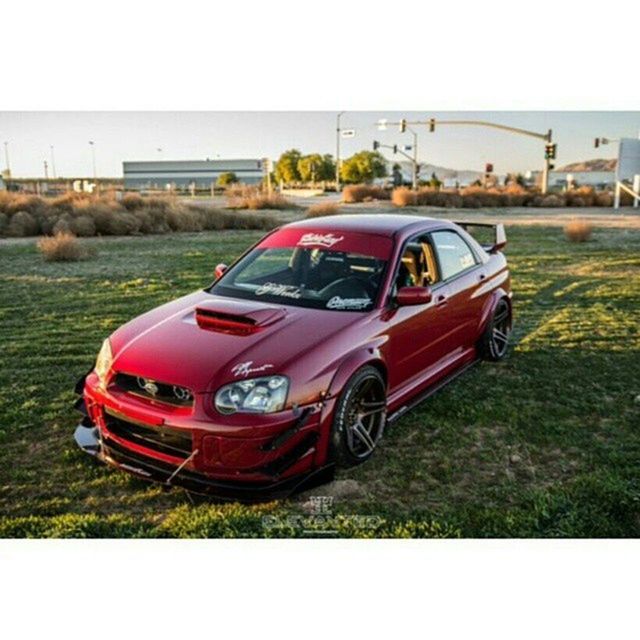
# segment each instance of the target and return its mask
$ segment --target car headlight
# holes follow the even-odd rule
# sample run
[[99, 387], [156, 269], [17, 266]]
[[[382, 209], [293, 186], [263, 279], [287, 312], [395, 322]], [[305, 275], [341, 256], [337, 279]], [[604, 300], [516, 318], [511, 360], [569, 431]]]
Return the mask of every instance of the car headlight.
[[107, 377], [113, 361], [111, 348], [109, 340], [107, 338], [103, 343], [97, 358], [94, 370], [99, 379], [102, 386], [106, 386]]
[[278, 375], [242, 380], [221, 387], [215, 395], [215, 407], [220, 413], [229, 414], [237, 412], [246, 413], [270, 413], [281, 411], [284, 407], [287, 395], [289, 383], [288, 378]]

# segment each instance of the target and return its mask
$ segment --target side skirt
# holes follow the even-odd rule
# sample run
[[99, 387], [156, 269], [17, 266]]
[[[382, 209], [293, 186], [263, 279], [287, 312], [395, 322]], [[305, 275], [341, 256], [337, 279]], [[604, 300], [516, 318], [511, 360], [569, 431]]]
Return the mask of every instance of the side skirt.
[[452, 381], [460, 376], [480, 361], [477, 359], [467, 363], [441, 379], [425, 390], [418, 394], [407, 403], [397, 410], [387, 418], [387, 424], [391, 424], [397, 420], [403, 415], [413, 409], [440, 390]]

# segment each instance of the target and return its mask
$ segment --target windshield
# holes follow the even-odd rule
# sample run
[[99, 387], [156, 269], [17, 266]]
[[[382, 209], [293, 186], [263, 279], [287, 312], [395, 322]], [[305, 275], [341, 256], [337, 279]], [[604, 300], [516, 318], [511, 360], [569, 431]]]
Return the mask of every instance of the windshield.
[[210, 292], [221, 296], [337, 311], [366, 311], [372, 309], [378, 296], [391, 246], [390, 239], [360, 234], [338, 234], [316, 233], [295, 229], [284, 229], [269, 236], [226, 273], [211, 287]]

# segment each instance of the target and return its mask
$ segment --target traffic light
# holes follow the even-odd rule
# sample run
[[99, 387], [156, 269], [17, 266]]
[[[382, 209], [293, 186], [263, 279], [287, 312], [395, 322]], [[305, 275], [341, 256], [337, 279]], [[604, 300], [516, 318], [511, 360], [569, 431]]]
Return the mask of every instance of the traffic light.
[[399, 129], [400, 133], [404, 133], [406, 130], [407, 123], [406, 119], [401, 119], [399, 125]]
[[494, 168], [492, 163], [486, 163], [485, 169], [485, 173], [487, 174], [491, 174], [493, 172]]
[[545, 146], [545, 159], [555, 159], [556, 157], [557, 145], [556, 143], [550, 143], [546, 145]]
[[595, 148], [599, 148], [600, 144], [600, 138], [595, 138], [594, 142], [594, 146]]
[[373, 143], [373, 150], [376, 151], [377, 151], [380, 145], [380, 143], [378, 141], [374, 140]]
[[431, 118], [429, 121], [429, 130], [430, 132], [434, 132], [435, 130], [435, 118]]
[[415, 167], [415, 171], [416, 179], [418, 178], [420, 174], [421, 166], [419, 163], [416, 163]]
[[393, 149], [393, 153], [396, 154], [398, 150], [398, 148], [397, 144], [394, 144], [392, 148]]

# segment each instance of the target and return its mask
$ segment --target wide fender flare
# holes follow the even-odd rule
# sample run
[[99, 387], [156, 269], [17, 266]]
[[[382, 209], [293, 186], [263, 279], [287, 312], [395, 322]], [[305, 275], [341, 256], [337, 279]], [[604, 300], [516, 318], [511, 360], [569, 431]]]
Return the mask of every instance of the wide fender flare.
[[387, 368], [382, 354], [378, 346], [370, 345], [360, 347], [349, 354], [342, 360], [331, 381], [323, 405], [320, 421], [321, 426], [319, 439], [316, 449], [316, 464], [325, 464], [328, 459], [334, 413], [337, 406], [340, 394], [350, 378], [362, 367], [368, 365], [376, 367], [387, 382]]
[[485, 302], [483, 306], [478, 327], [478, 337], [482, 336], [493, 313], [499, 301], [503, 299], [506, 300], [512, 315], [512, 300], [505, 288], [499, 287], [492, 292]]

